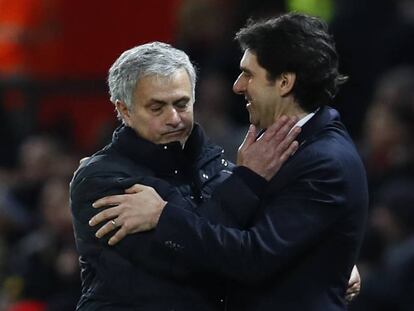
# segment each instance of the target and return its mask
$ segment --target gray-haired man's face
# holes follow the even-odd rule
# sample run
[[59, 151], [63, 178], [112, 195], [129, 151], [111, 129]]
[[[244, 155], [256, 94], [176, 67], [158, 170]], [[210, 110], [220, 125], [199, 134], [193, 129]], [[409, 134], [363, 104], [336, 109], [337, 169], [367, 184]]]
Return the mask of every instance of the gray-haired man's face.
[[156, 144], [162, 144], [177, 141], [184, 145], [192, 130], [193, 126], [193, 106], [194, 100], [192, 94], [192, 89], [189, 77], [185, 69], [179, 69], [173, 75], [168, 77], [152, 76], [147, 76], [138, 80], [134, 93], [133, 110], [129, 112], [122, 103], [117, 103], [117, 108], [121, 113], [126, 124], [135, 130], [138, 135]]

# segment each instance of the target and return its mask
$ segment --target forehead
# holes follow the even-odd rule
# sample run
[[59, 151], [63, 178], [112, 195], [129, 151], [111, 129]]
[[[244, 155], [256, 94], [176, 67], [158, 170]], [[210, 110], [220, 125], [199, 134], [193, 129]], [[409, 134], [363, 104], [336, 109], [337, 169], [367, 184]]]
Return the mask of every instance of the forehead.
[[240, 62], [240, 67], [243, 69], [248, 69], [252, 70], [260, 67], [261, 68], [257, 61], [257, 57], [256, 54], [249, 49], [246, 49], [244, 53]]
[[244, 53], [242, 58], [240, 62], [240, 69], [244, 72], [253, 75], [259, 79], [259, 80], [263, 79], [267, 81], [268, 81], [268, 74], [267, 70], [258, 63], [256, 54], [252, 51], [250, 49], [246, 49]]
[[172, 74], [168, 76], [155, 75], [151, 75], [145, 76], [139, 79], [136, 86], [134, 94], [136, 96], [139, 98], [156, 97], [161, 99], [164, 98], [187, 96], [192, 97], [192, 89], [190, 79], [188, 74], [185, 69], [178, 69]]

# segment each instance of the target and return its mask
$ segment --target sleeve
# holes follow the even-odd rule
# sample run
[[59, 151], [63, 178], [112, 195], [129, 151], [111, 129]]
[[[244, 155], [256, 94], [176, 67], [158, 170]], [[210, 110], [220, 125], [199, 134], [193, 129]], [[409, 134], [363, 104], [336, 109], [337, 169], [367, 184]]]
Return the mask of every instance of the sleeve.
[[[70, 191], [71, 205], [76, 241], [80, 255], [84, 255], [96, 254], [105, 249], [109, 249], [114, 250], [132, 263], [135, 264], [155, 266], [158, 270], [162, 270], [164, 266], [166, 272], [170, 271], [169, 267], [169, 261], [165, 259], [165, 255], [159, 248], [155, 247], [153, 242], [154, 232], [151, 231], [140, 234], [129, 235], [115, 246], [109, 246], [107, 243], [110, 237], [99, 239], [95, 237], [95, 233], [99, 229], [99, 225], [94, 227], [89, 226], [88, 222], [93, 216], [103, 210], [93, 208], [92, 203], [102, 197], [110, 195], [122, 194], [126, 188], [138, 183], [154, 187], [164, 199], [168, 199], [171, 195], [175, 193], [173, 188], [166, 182], [153, 178], [143, 177], [131, 178], [133, 177], [101, 176], [96, 176], [92, 177], [86, 177], [71, 183]], [[163, 257], [165, 262], [148, 261], [148, 257], [151, 253], [154, 258]]]
[[213, 222], [189, 212], [177, 208], [171, 204], [163, 212], [156, 230], [156, 238], [159, 243], [168, 240], [179, 245], [178, 255], [189, 270], [204, 270], [215, 271], [228, 278], [240, 281], [260, 281], [281, 270], [291, 261], [303, 254], [320, 240], [321, 235], [325, 233], [345, 212], [344, 183], [337, 168], [327, 165], [322, 165], [287, 187], [279, 193], [267, 193], [261, 203], [260, 211], [251, 227], [244, 230], [224, 226]]
[[213, 192], [210, 200], [200, 205], [195, 211], [197, 215], [207, 219], [213, 223], [219, 223], [225, 226], [230, 226], [240, 228], [245, 228], [249, 226], [254, 218], [258, 210], [261, 195], [267, 184], [266, 180], [249, 169], [245, 167], [236, 167], [231, 176], [217, 186]]

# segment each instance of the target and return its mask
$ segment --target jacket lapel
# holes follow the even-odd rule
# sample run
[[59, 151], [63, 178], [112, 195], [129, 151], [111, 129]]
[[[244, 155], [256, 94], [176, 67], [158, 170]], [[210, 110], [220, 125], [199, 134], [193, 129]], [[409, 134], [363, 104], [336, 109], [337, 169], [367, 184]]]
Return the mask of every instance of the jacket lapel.
[[[301, 132], [296, 139], [299, 143], [299, 148], [294, 155], [300, 154], [305, 146], [319, 137], [320, 133], [330, 125], [336, 124], [341, 124], [339, 114], [336, 110], [326, 106], [322, 106], [308, 122], [303, 125]], [[297, 169], [294, 165], [294, 161], [292, 161], [293, 155], [282, 167], [279, 171], [272, 179], [269, 184], [269, 190], [273, 193], [284, 187], [297, 177]]]

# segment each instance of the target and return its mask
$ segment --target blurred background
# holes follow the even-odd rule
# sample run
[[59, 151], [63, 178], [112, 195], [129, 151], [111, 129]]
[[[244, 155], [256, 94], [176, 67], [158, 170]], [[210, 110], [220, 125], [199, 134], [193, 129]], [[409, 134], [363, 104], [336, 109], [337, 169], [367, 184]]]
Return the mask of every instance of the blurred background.
[[0, 311], [73, 310], [80, 293], [79, 271], [68, 204], [68, 183], [81, 158], [89, 155], [108, 142], [117, 123], [113, 105], [109, 101], [105, 79], [110, 65], [123, 51], [136, 45], [155, 40], [169, 42], [188, 53], [199, 69], [195, 111], [197, 121], [202, 124], [211, 138], [224, 147], [228, 158], [233, 159], [247, 128], [248, 120], [244, 99], [231, 93], [232, 84], [237, 76], [241, 53], [232, 38], [248, 17], [259, 18], [294, 10], [320, 16], [328, 22], [336, 41], [341, 63], [341, 72], [351, 77], [335, 99], [335, 104], [358, 147], [367, 169], [370, 189], [370, 213], [368, 227], [358, 264], [363, 279], [361, 295], [350, 306], [350, 311], [414, 311], [414, 8], [414, 0], [151, 0], [0, 0]]

